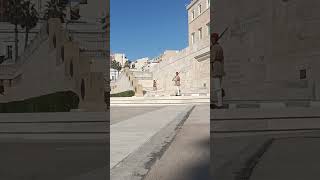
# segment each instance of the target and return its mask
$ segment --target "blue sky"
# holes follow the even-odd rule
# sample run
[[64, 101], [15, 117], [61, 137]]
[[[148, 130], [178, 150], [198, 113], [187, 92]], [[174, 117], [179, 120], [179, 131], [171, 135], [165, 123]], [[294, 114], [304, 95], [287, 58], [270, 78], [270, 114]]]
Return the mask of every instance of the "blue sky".
[[188, 30], [186, 6], [191, 0], [110, 0], [110, 19], [111, 27], [110, 31], [111, 43], [111, 53], [125, 53], [128, 59], [132, 61], [144, 57], [149, 57], [151, 58], [161, 54], [164, 50], [168, 49], [179, 50], [187, 47], [188, 41]]

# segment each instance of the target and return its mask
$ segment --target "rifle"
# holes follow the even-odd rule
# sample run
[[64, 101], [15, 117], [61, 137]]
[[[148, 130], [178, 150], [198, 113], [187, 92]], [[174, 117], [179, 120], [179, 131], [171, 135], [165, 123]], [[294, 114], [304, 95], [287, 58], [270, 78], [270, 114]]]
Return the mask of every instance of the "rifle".
[[222, 37], [229, 28], [228, 26], [220, 35], [217, 40], [218, 41], [221, 37], [222, 39]]

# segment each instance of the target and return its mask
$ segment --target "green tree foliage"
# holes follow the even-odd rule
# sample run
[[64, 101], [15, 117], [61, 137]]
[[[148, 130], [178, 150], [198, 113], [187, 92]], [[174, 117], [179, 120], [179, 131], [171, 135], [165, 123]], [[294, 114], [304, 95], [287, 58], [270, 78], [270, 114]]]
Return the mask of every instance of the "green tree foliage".
[[35, 5], [28, 0], [24, 2], [23, 1], [22, 8], [22, 15], [21, 13], [22, 20], [20, 24], [22, 28], [25, 28], [25, 43], [24, 48], [26, 48], [28, 43], [29, 35], [30, 30], [34, 28], [37, 24], [39, 19], [39, 17], [38, 13], [35, 8]]
[[46, 9], [44, 17], [44, 19], [49, 20], [47, 19], [54, 18], [60, 18], [62, 23], [63, 21], [64, 23], [66, 15], [65, 13], [67, 2], [68, 1], [56, 0], [49, 0], [46, 5]]
[[120, 63], [114, 60], [111, 62], [111, 68], [115, 69], [119, 72], [122, 68]]
[[8, 15], [8, 21], [15, 26], [14, 30], [15, 34], [15, 58], [17, 61], [18, 57], [19, 48], [18, 45], [18, 24], [19, 26], [22, 22], [22, 17], [21, 15], [23, 11], [23, 5], [24, 1], [22, 0], [8, 0], [8, 5], [6, 11], [6, 12]]
[[129, 61], [126, 61], [124, 67], [126, 67], [130, 68], [130, 66]]

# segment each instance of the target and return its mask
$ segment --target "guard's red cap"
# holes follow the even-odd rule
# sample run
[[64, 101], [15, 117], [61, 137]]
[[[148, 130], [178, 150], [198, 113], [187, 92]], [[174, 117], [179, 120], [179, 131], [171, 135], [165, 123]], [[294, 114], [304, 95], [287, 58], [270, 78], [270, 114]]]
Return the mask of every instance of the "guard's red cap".
[[212, 33], [211, 36], [211, 38], [215, 38], [213, 39], [218, 40], [219, 36], [219, 34], [217, 33]]

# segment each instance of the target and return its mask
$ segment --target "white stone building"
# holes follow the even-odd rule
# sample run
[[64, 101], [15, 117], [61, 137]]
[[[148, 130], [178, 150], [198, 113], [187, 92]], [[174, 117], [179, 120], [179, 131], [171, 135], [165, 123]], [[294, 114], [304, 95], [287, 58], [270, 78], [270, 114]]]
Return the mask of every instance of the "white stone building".
[[112, 56], [111, 59], [116, 61], [119, 62], [122, 67], [124, 67], [125, 64], [128, 60], [125, 54], [123, 53], [115, 53], [110, 56]]
[[187, 7], [188, 19], [188, 33], [189, 45], [184, 49], [177, 52], [173, 55], [161, 61], [150, 69], [155, 79], [157, 80], [160, 91], [164, 94], [174, 94], [174, 87], [172, 81], [176, 71], [180, 73], [181, 81], [181, 89], [183, 95], [210, 95], [210, 37], [210, 0], [192, 0]]
[[147, 57], [139, 59], [138, 59], [132, 62], [132, 66], [134, 63], [134, 67], [133, 69], [140, 71], [145, 71], [146, 68], [148, 64], [149, 60], [149, 58]]
[[320, 100], [320, 76], [319, 69], [320, 65], [319, 61], [320, 57], [320, 18], [319, 14], [320, 2], [316, 0], [301, 1], [297, 0], [283, 1], [272, 1], [266, 0], [262, 1], [248, 0], [241, 1], [229, 0], [215, 1], [214, 12], [214, 30], [221, 33], [227, 26], [229, 29], [219, 43], [224, 47], [225, 57], [225, 64], [226, 76], [224, 80], [224, 84], [226, 91], [226, 98], [232, 100], [272, 100], [276, 101], [299, 100]]
[[[84, 3], [79, 5], [81, 18], [75, 21], [70, 20], [70, 14], [69, 12], [70, 8], [66, 8], [66, 15], [67, 13], [66, 21], [68, 22], [63, 25], [70, 31], [69, 32], [72, 38], [76, 38], [84, 44], [86, 49], [107, 49], [107, 36], [105, 33], [101, 33], [101, 29], [103, 25], [99, 26], [100, 20], [106, 13], [106, 0], [99, 0], [95, 1], [90, 1], [90, 3]], [[0, 56], [4, 57], [6, 61], [3, 63], [8, 64], [16, 62], [15, 55], [15, 42], [14, 25], [7, 22], [0, 22]], [[18, 53], [19, 57], [24, 51], [25, 35], [25, 30], [18, 26]], [[40, 18], [43, 17], [47, 0], [31, 0], [35, 5], [37, 11], [38, 11]], [[39, 19], [38, 25], [29, 32], [29, 40], [28, 45], [30, 43], [40, 30], [40, 28], [45, 21]], [[7, 0], [0, 0], [3, 4]], [[94, 12], [90, 10], [95, 9]], [[78, 1], [82, 3], [82, 0]]]
[[165, 50], [163, 53], [156, 57], [151, 60], [154, 62], [159, 62], [167, 60], [172, 57], [173, 57], [177, 55], [179, 51], [177, 50]]
[[112, 81], [116, 81], [117, 80], [120, 73], [118, 70], [111, 68], [110, 69], [110, 80]]

